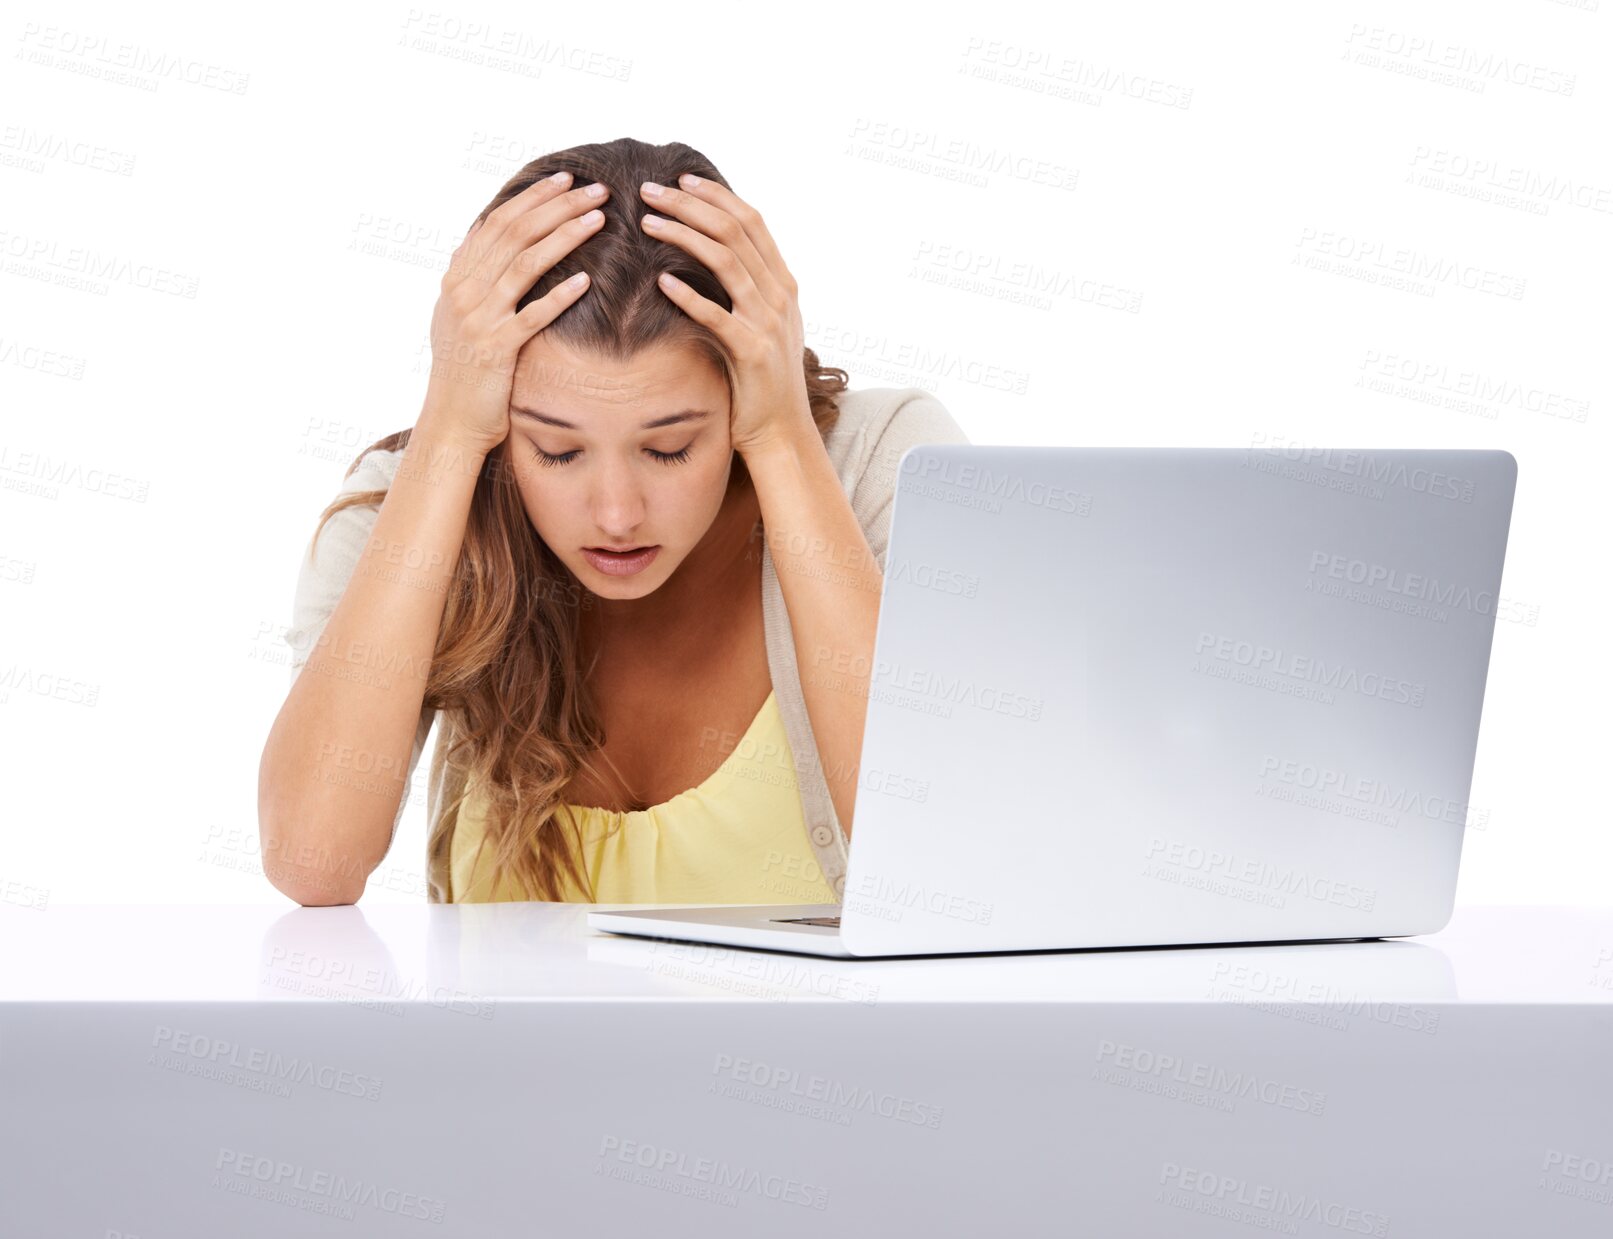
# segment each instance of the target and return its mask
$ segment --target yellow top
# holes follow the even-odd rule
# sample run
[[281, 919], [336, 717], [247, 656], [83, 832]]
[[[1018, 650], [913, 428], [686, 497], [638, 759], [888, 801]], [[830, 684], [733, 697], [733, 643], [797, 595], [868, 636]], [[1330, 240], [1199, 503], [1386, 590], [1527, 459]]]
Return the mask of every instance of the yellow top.
[[[627, 811], [569, 805], [581, 835], [580, 856], [600, 903], [786, 904], [838, 902], [819, 870], [802, 812], [793, 757], [775, 695], [771, 690], [754, 720], [721, 766], [702, 783], [648, 809]], [[450, 902], [516, 901], [525, 897], [507, 876], [492, 883], [491, 848], [477, 848], [485, 833], [484, 800], [473, 787], [461, 806], [450, 843]], [[565, 902], [590, 902], [590, 897], [567, 877]]]

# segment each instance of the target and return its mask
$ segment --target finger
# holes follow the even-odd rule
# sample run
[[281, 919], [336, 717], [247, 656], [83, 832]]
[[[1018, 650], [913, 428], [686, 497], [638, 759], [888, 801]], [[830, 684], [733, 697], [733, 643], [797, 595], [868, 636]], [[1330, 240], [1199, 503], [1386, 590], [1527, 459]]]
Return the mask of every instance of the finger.
[[[663, 212], [726, 247], [737, 257], [749, 278], [752, 287], [758, 290], [771, 306], [779, 309], [782, 290], [739, 219], [723, 208], [679, 189], [663, 186], [659, 194], [652, 196], [645, 194], [641, 186], [641, 196], [650, 206], [652, 211]], [[731, 295], [737, 292], [729, 288]]]
[[536, 202], [547, 200], [565, 191], [570, 184], [571, 176], [569, 172], [562, 171], [545, 178], [541, 178], [525, 188], [507, 202], [480, 215], [472, 224], [455, 253], [459, 254], [473, 238], [479, 235], [484, 239], [488, 234], [482, 229], [491, 220], [497, 221], [506, 219], [526, 208], [518, 206], [515, 212], [506, 212], [506, 208], [525, 200], [527, 207]]
[[762, 296], [745, 265], [732, 249], [684, 223], [674, 219], [648, 214], [641, 219], [641, 228], [650, 235], [676, 245], [689, 253], [712, 272], [727, 291], [736, 310], [748, 314], [754, 313], [758, 304], [764, 304]]
[[580, 272], [555, 286], [526, 306], [496, 333], [501, 346], [515, 353], [533, 336], [550, 325], [563, 311], [585, 295], [589, 286], [589, 278], [586, 272]]
[[544, 232], [549, 231], [565, 217], [589, 208], [579, 205], [586, 200], [582, 190], [568, 190], [572, 174], [563, 171], [534, 182], [483, 216], [479, 226], [466, 236], [465, 259], [460, 265], [467, 276], [475, 276], [490, 284], [497, 280], [513, 256], [528, 245], [536, 234], [514, 235], [523, 223], [531, 219], [533, 212], [563, 202], [570, 208], [542, 214]]
[[658, 280], [658, 285], [667, 296], [695, 321], [711, 329], [732, 348], [735, 342], [731, 336], [736, 323], [734, 316], [684, 282], [669, 273], [663, 273]]
[[[592, 197], [584, 186], [549, 198], [536, 197], [524, 213], [509, 220], [497, 238], [486, 235], [499, 226], [489, 220], [489, 226], [470, 240], [471, 253], [466, 262], [474, 276], [490, 286], [506, 290], [519, 284], [513, 296], [500, 300], [511, 307], [539, 276], [603, 222], [603, 214], [595, 209], [606, 197]], [[534, 243], [541, 245], [551, 236], [559, 239], [536, 256], [544, 261], [541, 266], [522, 268], [523, 255], [531, 253]], [[595, 223], [580, 231], [566, 226], [587, 213], [596, 213]]]
[[486, 216], [479, 216], [470, 226], [459, 244], [451, 254], [440, 285], [445, 289], [460, 281], [470, 272], [471, 266], [467, 258], [472, 240], [484, 224]]
[[540, 277], [551, 269], [567, 254], [598, 231], [604, 223], [603, 211], [591, 209], [586, 215], [567, 220], [522, 251], [513, 256], [487, 299], [488, 303], [512, 310], [516, 302], [528, 292]]
[[549, 200], [567, 191], [571, 184], [572, 176], [570, 172], [562, 170], [550, 176], [538, 179], [489, 212], [485, 218], [496, 229], [501, 229], [533, 207]]
[[713, 204], [724, 210], [738, 221], [768, 272], [782, 289], [794, 291], [796, 284], [760, 212], [727, 187], [716, 181], [686, 173], [679, 177], [679, 189], [691, 198]]

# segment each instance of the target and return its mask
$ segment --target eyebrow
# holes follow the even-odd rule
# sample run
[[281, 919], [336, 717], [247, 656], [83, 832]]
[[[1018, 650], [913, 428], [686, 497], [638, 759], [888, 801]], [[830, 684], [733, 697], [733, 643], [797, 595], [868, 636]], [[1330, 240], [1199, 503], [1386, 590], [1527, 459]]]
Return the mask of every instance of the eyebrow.
[[[702, 420], [710, 415], [710, 410], [684, 410], [642, 423], [640, 429], [649, 430], [690, 421]], [[579, 429], [576, 425], [534, 409], [511, 405], [511, 413], [555, 427], [573, 430]]]

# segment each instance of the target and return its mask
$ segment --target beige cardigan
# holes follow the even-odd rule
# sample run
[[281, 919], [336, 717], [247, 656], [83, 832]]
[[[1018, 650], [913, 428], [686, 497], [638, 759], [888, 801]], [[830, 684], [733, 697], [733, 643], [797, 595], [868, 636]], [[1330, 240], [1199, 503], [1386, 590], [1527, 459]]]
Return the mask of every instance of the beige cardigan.
[[[839, 394], [840, 419], [825, 437], [826, 449], [874, 555], [884, 571], [894, 489], [901, 453], [914, 444], [967, 443], [968, 438], [937, 398], [920, 388], [869, 388]], [[792, 630], [772, 558], [764, 542], [762, 578], [765, 641], [772, 684], [794, 756], [804, 819], [821, 870], [838, 897], [844, 893], [847, 843], [824, 780], [821, 761], [809, 760], [816, 747], [801, 687]], [[379, 512], [375, 507], [353, 507], [334, 515], [321, 532], [316, 556], [311, 542], [302, 560], [286, 639], [291, 651], [291, 681], [295, 681], [341, 597]], [[452, 737], [440, 736], [434, 752], [427, 783], [427, 814], [432, 827], [461, 790], [464, 778], [444, 761]], [[368, 452], [341, 487], [339, 493], [388, 488], [403, 453], [399, 451]], [[408, 765], [407, 779], [411, 782], [438, 710], [423, 709]], [[428, 872], [428, 902], [443, 902], [448, 892], [447, 872]], [[409, 797], [404, 795], [394, 825], [394, 835]]]

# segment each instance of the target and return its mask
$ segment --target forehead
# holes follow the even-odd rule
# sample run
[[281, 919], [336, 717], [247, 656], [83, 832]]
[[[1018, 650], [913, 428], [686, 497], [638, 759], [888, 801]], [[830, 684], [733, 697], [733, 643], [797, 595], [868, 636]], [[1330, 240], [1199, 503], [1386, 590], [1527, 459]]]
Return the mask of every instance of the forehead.
[[691, 407], [726, 408], [728, 391], [722, 375], [709, 360], [689, 345], [654, 345], [623, 361], [568, 347], [539, 333], [521, 349], [512, 385], [511, 404], [550, 412], [568, 419], [620, 410], [649, 413]]

